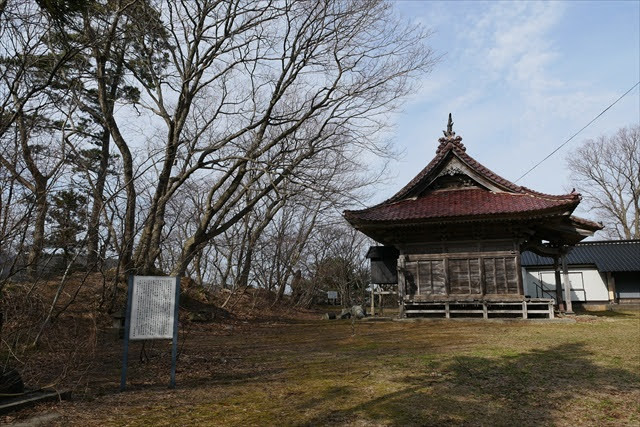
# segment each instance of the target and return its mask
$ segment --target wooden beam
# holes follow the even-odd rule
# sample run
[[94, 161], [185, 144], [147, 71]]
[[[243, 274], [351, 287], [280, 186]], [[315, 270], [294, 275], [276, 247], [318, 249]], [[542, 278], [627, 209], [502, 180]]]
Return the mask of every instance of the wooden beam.
[[521, 251], [530, 251], [535, 253], [540, 256], [549, 257], [554, 257], [560, 255], [561, 249], [557, 247], [548, 244], [544, 244], [539, 240], [535, 241], [531, 240], [524, 243], [522, 247]]

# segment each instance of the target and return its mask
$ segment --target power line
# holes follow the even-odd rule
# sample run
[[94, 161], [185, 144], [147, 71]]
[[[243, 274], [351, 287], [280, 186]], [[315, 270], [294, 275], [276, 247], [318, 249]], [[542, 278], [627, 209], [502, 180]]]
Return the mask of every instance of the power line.
[[559, 146], [538, 163], [524, 173], [524, 174], [514, 181], [516, 183], [527, 175], [535, 169], [541, 164], [562, 148], [585, 129], [594, 122], [623, 98], [640, 84], [640, 80], [628, 90], [611, 104], [607, 107], [588, 123]]

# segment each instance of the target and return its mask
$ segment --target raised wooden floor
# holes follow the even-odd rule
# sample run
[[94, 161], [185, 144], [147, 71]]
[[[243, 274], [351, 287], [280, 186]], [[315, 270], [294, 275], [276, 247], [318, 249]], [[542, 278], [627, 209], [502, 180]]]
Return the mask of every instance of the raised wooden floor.
[[501, 301], [491, 300], [461, 301], [457, 300], [441, 301], [414, 301], [412, 300], [404, 302], [404, 316], [409, 317], [442, 317], [446, 318], [457, 317], [481, 317], [485, 319], [493, 317], [522, 317], [523, 319], [532, 318], [554, 318], [554, 299], [530, 298], [519, 301]]

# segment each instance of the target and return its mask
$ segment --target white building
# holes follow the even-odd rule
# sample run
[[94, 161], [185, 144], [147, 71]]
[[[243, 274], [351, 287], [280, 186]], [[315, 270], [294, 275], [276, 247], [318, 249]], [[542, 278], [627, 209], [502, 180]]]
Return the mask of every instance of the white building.
[[[580, 243], [575, 246], [567, 256], [572, 302], [593, 304], [602, 303], [640, 303], [640, 240], [623, 240], [619, 241], [597, 241]], [[548, 298], [555, 298], [555, 272], [552, 258], [538, 256], [530, 252], [523, 252], [521, 262], [523, 269], [523, 282], [525, 294], [531, 297]]]

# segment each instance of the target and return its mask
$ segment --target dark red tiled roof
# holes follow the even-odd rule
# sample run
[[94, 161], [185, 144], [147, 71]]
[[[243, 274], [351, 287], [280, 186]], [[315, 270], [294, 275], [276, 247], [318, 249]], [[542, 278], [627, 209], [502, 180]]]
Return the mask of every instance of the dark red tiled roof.
[[[564, 195], [550, 195], [534, 191], [507, 180], [494, 173], [467, 154], [461, 137], [445, 133], [446, 137], [438, 139], [440, 143], [432, 160], [419, 174], [397, 193], [387, 200], [375, 206], [361, 210], [344, 212], [345, 218], [353, 224], [373, 224], [476, 220], [518, 218], [537, 218], [562, 216], [572, 224], [593, 231], [601, 229], [602, 225], [570, 215], [580, 202], [580, 195], [574, 192]], [[484, 188], [463, 188], [444, 190], [434, 190], [427, 187], [438, 175], [451, 156], [455, 156], [472, 170], [489, 181], [501, 191], [491, 191]]]
[[594, 231], [601, 230], [605, 227], [604, 226], [603, 224], [592, 221], [578, 217], [572, 215], [569, 219], [572, 223], [578, 226], [580, 226]]
[[345, 211], [345, 218], [350, 221], [375, 222], [447, 219], [508, 214], [512, 215], [530, 217], [549, 214], [558, 214], [573, 211], [580, 201], [579, 195], [574, 193], [563, 196], [548, 196], [532, 192], [521, 193], [493, 192], [482, 189], [474, 188], [431, 192], [419, 198], [412, 198], [394, 202], [388, 201], [376, 206], [367, 209], [356, 211]]
[[518, 185], [498, 175], [478, 162], [466, 153], [466, 149], [462, 143], [462, 138], [458, 136], [451, 138], [439, 138], [440, 143], [436, 151], [436, 155], [429, 164], [404, 187], [384, 203], [393, 202], [412, 196], [413, 190], [421, 184], [429, 174], [435, 171], [449, 153], [455, 154], [461, 160], [480, 175], [492, 181], [506, 190], [509, 191], [542, 195], [548, 197], [558, 197], [540, 193]]

